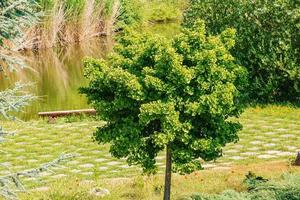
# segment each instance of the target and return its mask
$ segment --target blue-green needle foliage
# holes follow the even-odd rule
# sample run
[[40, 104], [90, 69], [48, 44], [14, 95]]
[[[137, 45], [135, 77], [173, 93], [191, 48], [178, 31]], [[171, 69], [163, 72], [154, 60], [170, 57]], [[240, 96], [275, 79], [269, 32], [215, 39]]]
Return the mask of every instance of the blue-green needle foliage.
[[34, 13], [38, 13], [34, 11], [37, 6], [37, 5], [34, 0], [1, 0], [0, 3], [0, 46], [3, 46], [3, 40], [7, 39], [8, 40], [14, 39], [19, 36], [23, 32], [22, 29], [30, 25], [36, 21], [36, 17]]
[[228, 29], [217, 36], [206, 36], [205, 25], [203, 21], [197, 21], [192, 28], [183, 29], [181, 34], [171, 41], [159, 36], [143, 34], [128, 30], [123, 32], [113, 53], [107, 60], [99, 60], [90, 58], [85, 61], [85, 74], [90, 80], [89, 86], [80, 90], [86, 94], [90, 102], [96, 109], [100, 117], [107, 122], [106, 126], [98, 129], [94, 134], [94, 139], [101, 144], [111, 143], [110, 151], [116, 158], [126, 158], [129, 165], [141, 165], [145, 172], [156, 172], [155, 157], [168, 145], [172, 152], [173, 171], [181, 173], [190, 173], [201, 168], [200, 158], [207, 161], [215, 159], [222, 155], [222, 147], [230, 142], [234, 142], [238, 140], [237, 132], [241, 129], [241, 124], [227, 120], [232, 116], [238, 116], [242, 110], [239, 101], [239, 91], [238, 86], [244, 85], [245, 69], [237, 64], [228, 50], [234, 46], [235, 29]]

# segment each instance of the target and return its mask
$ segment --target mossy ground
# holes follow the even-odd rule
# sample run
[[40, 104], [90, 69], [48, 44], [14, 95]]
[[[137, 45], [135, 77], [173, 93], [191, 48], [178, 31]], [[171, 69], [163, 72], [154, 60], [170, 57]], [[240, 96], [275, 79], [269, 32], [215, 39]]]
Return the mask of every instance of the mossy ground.
[[[16, 135], [7, 137], [5, 142], [0, 144], [1, 153], [0, 162], [5, 164], [0, 167], [0, 176], [6, 174], [8, 170], [17, 171], [33, 168], [56, 158], [62, 153], [74, 153], [77, 157], [52, 170], [56, 173], [44, 172], [38, 180], [25, 177], [24, 182], [31, 188], [46, 186], [51, 186], [57, 189], [65, 184], [70, 185], [70, 193], [77, 187], [84, 193], [86, 186], [81, 185], [82, 181], [102, 185], [114, 191], [119, 191], [115, 187], [124, 189], [135, 182], [131, 177], [138, 177], [142, 171], [137, 167], [128, 167], [125, 161], [112, 158], [109, 153], [109, 145], [99, 145], [92, 140], [92, 134], [96, 127], [101, 127], [105, 123], [94, 120], [86, 119], [73, 122], [69, 119], [60, 119], [54, 124], [50, 124], [45, 120], [41, 120], [25, 122], [17, 122], [1, 121], [1, 125], [8, 131], [16, 131]], [[203, 163], [206, 170], [195, 173], [199, 175], [183, 176], [175, 175], [175, 180], [182, 179], [181, 183], [174, 182], [176, 188], [173, 194], [200, 191], [204, 190], [208, 192], [229, 188], [241, 188], [241, 182], [244, 172], [251, 170], [251, 165], [255, 163], [257, 172], [261, 172], [270, 175], [292, 170], [289, 166], [290, 161], [296, 156], [296, 152], [300, 150], [300, 109], [286, 106], [249, 107], [239, 119], [245, 128], [239, 133], [240, 141], [235, 144], [229, 144], [224, 150], [224, 156], [215, 162]], [[147, 183], [153, 186], [159, 197], [162, 187], [162, 179], [160, 175], [139, 181], [142, 185], [136, 187], [148, 188]], [[164, 158], [163, 153], [157, 160], [161, 175], [164, 167]], [[128, 195], [134, 195], [135, 187], [130, 186]], [[138, 197], [127, 197], [123, 191], [124, 199], [141, 199]], [[271, 166], [274, 170], [268, 171], [264, 170], [264, 166]], [[234, 169], [243, 169], [241, 174], [233, 173]], [[55, 199], [69, 199], [63, 197]], [[211, 176], [207, 180], [206, 175]]]

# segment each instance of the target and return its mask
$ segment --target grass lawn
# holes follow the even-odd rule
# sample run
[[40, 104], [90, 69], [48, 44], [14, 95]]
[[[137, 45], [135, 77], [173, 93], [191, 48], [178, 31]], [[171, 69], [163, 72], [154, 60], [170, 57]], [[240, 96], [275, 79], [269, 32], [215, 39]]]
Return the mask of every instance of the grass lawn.
[[[5, 142], [0, 143], [0, 163], [4, 163], [0, 168], [0, 176], [6, 174], [9, 167], [13, 172], [36, 167], [58, 157], [62, 153], [73, 153], [77, 156], [70, 161], [53, 169], [55, 173], [45, 172], [37, 181], [32, 178], [23, 179], [31, 188], [45, 186], [53, 187], [52, 193], [61, 187], [68, 186], [70, 193], [74, 192], [74, 187], [79, 192], [81, 187], [83, 195], [92, 184], [99, 184], [119, 194], [118, 198], [135, 199], [155, 198], [156, 193], [159, 199], [162, 188], [162, 181], [160, 175], [145, 179], [137, 176], [142, 172], [138, 167], [127, 167], [125, 160], [118, 160], [111, 157], [108, 150], [108, 145], [99, 145], [93, 142], [91, 138], [93, 132], [97, 126], [102, 126], [103, 122], [85, 120], [66, 124], [66, 119], [61, 119], [55, 124], [49, 124], [43, 120], [18, 123], [5, 121], [0, 122], [7, 131], [17, 131], [16, 135], [7, 137]], [[229, 144], [224, 150], [224, 156], [215, 162], [203, 163], [205, 170], [189, 176], [175, 176], [174, 181], [175, 187], [173, 195], [185, 194], [187, 192], [217, 192], [227, 188], [243, 189], [241, 182], [246, 172], [250, 170], [270, 176], [278, 175], [290, 170], [297, 171], [297, 169], [289, 167], [289, 162], [296, 156], [296, 152], [300, 150], [300, 109], [283, 106], [268, 106], [264, 107], [248, 108], [239, 120], [245, 128], [240, 133], [240, 141], [235, 144]], [[163, 173], [164, 158], [163, 153], [156, 161]], [[129, 195], [148, 195], [148, 191], [140, 192], [149, 189], [151, 194], [146, 197], [132, 197]], [[117, 198], [113, 194], [109, 198]], [[32, 195], [40, 199], [39, 195]], [[132, 180], [132, 176], [138, 177]], [[28, 199], [34, 199], [31, 195]], [[56, 199], [68, 199], [67, 197]]]
[[[24, 194], [21, 199], [28, 200], [83, 200], [101, 199], [110, 200], [115, 200], [119, 199], [128, 200], [161, 200], [163, 197], [163, 175], [155, 175], [157, 176], [147, 177], [137, 176], [130, 178], [123, 178], [99, 179], [91, 181], [84, 181], [74, 178], [64, 178], [52, 182], [46, 192], [42, 189], [32, 191], [28, 194]], [[201, 193], [212, 193], [210, 194], [220, 193], [225, 190], [232, 189], [239, 191], [243, 191], [247, 188], [243, 182], [246, 174], [250, 171], [254, 172], [258, 175], [263, 175], [264, 177], [274, 181], [278, 181], [282, 179], [282, 174], [290, 173], [300, 175], [300, 168], [289, 166], [286, 162], [282, 162], [270, 161], [272, 162], [244, 165], [238, 165], [231, 168], [231, 170], [206, 170], [183, 176], [173, 175], [172, 186], [172, 194], [171, 199], [178, 200], [190, 200], [186, 198], [192, 194]], [[94, 188], [107, 188], [111, 194], [103, 198], [94, 196], [89, 192]]]

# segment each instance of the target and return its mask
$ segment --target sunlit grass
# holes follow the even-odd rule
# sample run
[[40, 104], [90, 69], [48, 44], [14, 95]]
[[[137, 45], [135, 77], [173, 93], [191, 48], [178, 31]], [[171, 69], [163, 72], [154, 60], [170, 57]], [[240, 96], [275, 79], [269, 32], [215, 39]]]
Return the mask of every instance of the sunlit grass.
[[[63, 178], [50, 184], [48, 190], [43, 192], [33, 191], [26, 195], [22, 195], [22, 199], [28, 200], [43, 199], [101, 199], [110, 200], [121, 199], [128, 200], [132, 199], [159, 200], [163, 198], [163, 176], [161, 175], [147, 177], [137, 176], [130, 178], [125, 178], [97, 179], [90, 181], [84, 181], [74, 177]], [[246, 190], [246, 186], [243, 182], [247, 173], [251, 171], [260, 176], [273, 180], [280, 180], [283, 173], [290, 173], [299, 174], [299, 168], [289, 166], [286, 162], [268, 162], [270, 163], [258, 164], [253, 164], [235, 167], [230, 170], [207, 170], [194, 173], [193, 174], [184, 176], [174, 175], [172, 183], [172, 199], [181, 200], [194, 193], [219, 193], [228, 189], [233, 189], [237, 191], [242, 191]], [[102, 198], [91, 195], [90, 192], [93, 188], [107, 188], [111, 194]]]
[[[67, 118], [57, 120], [56, 124], [48, 124], [46, 120], [42, 120], [19, 123], [4, 121], [1, 122], [6, 129], [12, 131], [17, 131], [17, 135], [8, 137], [5, 142], [0, 144], [0, 149], [5, 151], [7, 154], [1, 154], [0, 163], [4, 163], [14, 171], [18, 171], [36, 167], [44, 163], [56, 158], [62, 153], [74, 153], [76, 157], [62, 166], [54, 169], [54, 173], [47, 173], [41, 177], [42, 182], [37, 182], [30, 179], [25, 180], [29, 187], [34, 187], [52, 184], [63, 184], [58, 181], [66, 176], [67, 181], [71, 181], [70, 185], [75, 184], [72, 180], [91, 180], [96, 182], [109, 178], [127, 178], [132, 181], [131, 177], [140, 175], [142, 170], [138, 167], [128, 167], [125, 160], [119, 160], [111, 157], [109, 151], [109, 145], [99, 145], [92, 140], [92, 134], [96, 127], [100, 127], [105, 123], [90, 119], [83, 119]], [[294, 107], [272, 106], [248, 108], [241, 116], [239, 120], [245, 128], [239, 133], [240, 141], [235, 144], [229, 144], [224, 149], [224, 156], [214, 162], [203, 163], [206, 170], [199, 172], [200, 174], [213, 173], [220, 170], [225, 174], [238, 167], [248, 171], [248, 166], [255, 163], [263, 166], [268, 163], [276, 161], [287, 170], [291, 160], [295, 158], [297, 151], [300, 151], [300, 109]], [[159, 170], [161, 175], [164, 170], [164, 159], [163, 151], [158, 160]], [[220, 183], [220, 191], [228, 186], [223, 183], [224, 179], [217, 176], [214, 179]], [[0, 176], [7, 173], [7, 168], [0, 166]], [[115, 191], [116, 189], [107, 183], [103, 185]], [[175, 178], [184, 182], [185, 176], [179, 176]], [[176, 190], [182, 191], [183, 185], [178, 185]], [[242, 174], [235, 178], [240, 182]], [[195, 186], [195, 190], [202, 190], [200, 186]], [[236, 186], [229, 183], [228, 187]], [[132, 189], [131, 193], [138, 192]], [[131, 199], [124, 194], [126, 199]], [[73, 194], [73, 188], [69, 191]], [[229, 173], [226, 178], [230, 178]], [[161, 179], [159, 175], [157, 179]], [[209, 170], [206, 168], [213, 168]]]

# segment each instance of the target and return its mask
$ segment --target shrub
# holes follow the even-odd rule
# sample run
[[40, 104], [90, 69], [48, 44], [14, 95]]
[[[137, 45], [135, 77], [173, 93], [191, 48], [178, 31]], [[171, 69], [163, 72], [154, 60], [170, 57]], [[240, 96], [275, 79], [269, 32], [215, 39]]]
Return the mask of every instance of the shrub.
[[251, 200], [251, 199], [247, 197], [244, 193], [240, 193], [232, 190], [226, 190], [228, 191], [224, 191], [222, 194], [218, 195], [207, 195], [195, 194], [190, 197], [185, 200]]
[[123, 28], [125, 26], [132, 25], [137, 23], [141, 23], [144, 17], [143, 14], [144, 10], [143, 9], [143, 3], [139, 0], [120, 0], [121, 6], [120, 17], [119, 15], [118, 22], [119, 27]]
[[268, 179], [266, 179], [260, 176], [255, 175], [254, 173], [250, 171], [246, 176], [245, 181], [244, 179], [244, 183], [246, 183], [248, 187], [248, 191], [250, 191], [254, 189], [260, 184], [264, 183], [268, 181]]
[[[248, 192], [237, 192], [232, 190], [226, 191], [221, 194], [217, 195], [211, 195], [199, 194], [191, 195], [190, 200], [275, 200], [273, 199], [280, 200], [300, 200], [300, 189], [299, 185], [300, 181], [300, 174], [284, 174], [282, 179], [278, 181], [262, 182], [260, 184], [256, 184], [254, 188], [253, 188]], [[252, 184], [251, 187], [255, 185]]]
[[239, 91], [237, 85], [243, 85], [244, 68], [236, 64], [228, 50], [234, 46], [234, 29], [228, 29], [217, 36], [206, 36], [204, 23], [197, 21], [192, 28], [183, 29], [180, 35], [171, 41], [156, 35], [142, 34], [131, 30], [123, 32], [113, 54], [106, 60], [99, 60], [90, 58], [85, 61], [85, 74], [90, 80], [89, 86], [80, 90], [86, 94], [89, 101], [103, 120], [107, 121], [106, 126], [97, 130], [94, 134], [94, 139], [101, 144], [111, 142], [110, 151], [113, 156], [119, 158], [126, 158], [130, 165], [137, 164], [142, 166], [145, 172], [156, 172], [156, 156], [167, 147], [167, 169], [166, 174], [170, 175], [171, 162], [173, 171], [181, 173], [190, 173], [201, 168], [199, 157], [206, 161], [213, 160], [222, 155], [221, 149], [226, 143], [237, 141], [237, 132], [242, 128], [240, 124], [227, 120], [233, 116], [238, 116], [241, 112], [241, 106], [239, 100]]
[[181, 19], [182, 13], [182, 12], [185, 8], [186, 2], [186, 0], [163, 0], [165, 1], [157, 0], [150, 0], [152, 1], [148, 1], [145, 5], [146, 9], [145, 13], [147, 20], [155, 22], [165, 22], [177, 20]]
[[190, 0], [190, 7], [186, 12], [184, 18], [184, 26], [190, 27], [196, 19], [200, 18], [205, 20], [208, 28], [208, 32], [215, 34], [220, 32], [229, 27], [237, 29], [236, 45], [231, 52], [238, 60], [240, 64], [248, 68], [250, 82], [249, 86], [245, 91], [252, 99], [265, 102], [280, 101], [295, 101], [299, 100], [300, 94], [300, 25], [300, 1], [298, 0], [234, 0]]

